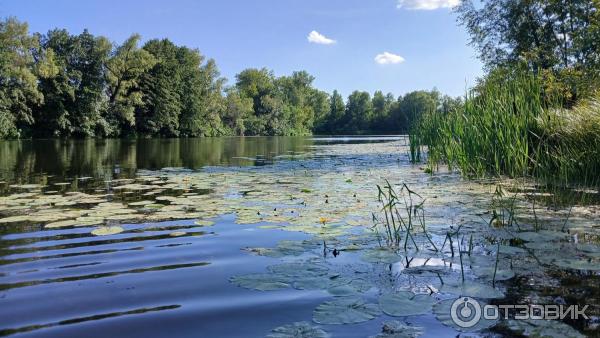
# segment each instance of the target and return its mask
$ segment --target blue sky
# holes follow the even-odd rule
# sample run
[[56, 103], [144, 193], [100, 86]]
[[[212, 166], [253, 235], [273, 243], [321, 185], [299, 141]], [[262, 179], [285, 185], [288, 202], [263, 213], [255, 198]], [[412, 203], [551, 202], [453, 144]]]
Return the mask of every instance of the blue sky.
[[[306, 70], [316, 77], [315, 86], [330, 92], [336, 88], [345, 96], [355, 89], [370, 91], [380, 90], [398, 95], [412, 90], [437, 88], [441, 91], [455, 96], [460, 95], [482, 74], [481, 65], [471, 47], [467, 45], [468, 37], [464, 29], [456, 24], [456, 18], [449, 8], [460, 0], [168, 0], [113, 0], [93, 1], [71, 0], [0, 0], [0, 17], [14, 16], [29, 23], [31, 32], [44, 32], [56, 27], [68, 29], [71, 33], [78, 33], [87, 28], [94, 34], [106, 36], [114, 42], [121, 42], [133, 32], [140, 33], [144, 39], [167, 37], [176, 43], [199, 49], [205, 55], [216, 60], [221, 72], [232, 84], [236, 73], [248, 67], [266, 67], [273, 70], [276, 75], [286, 75], [295, 70]], [[307, 38], [312, 31], [318, 32], [312, 34], [312, 42]]]

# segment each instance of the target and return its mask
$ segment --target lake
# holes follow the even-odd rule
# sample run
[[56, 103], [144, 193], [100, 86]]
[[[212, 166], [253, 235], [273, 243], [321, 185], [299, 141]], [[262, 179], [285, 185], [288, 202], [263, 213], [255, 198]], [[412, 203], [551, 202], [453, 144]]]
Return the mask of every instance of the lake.
[[[592, 202], [569, 205], [554, 203], [557, 192], [541, 190], [532, 181], [511, 179], [468, 180], [444, 167], [433, 175], [409, 161], [406, 137], [268, 137], [177, 139], [0, 141], [0, 335], [19, 337], [266, 337], [417, 337], [453, 337], [465, 331], [472, 336], [551, 336], [576, 337], [598, 334], [600, 294], [600, 254], [597, 191], [577, 191]], [[545, 304], [588, 305], [587, 318], [543, 321], [488, 320], [466, 329], [449, 320], [451, 302], [469, 296], [484, 304]], [[382, 202], [393, 197], [393, 207]]]

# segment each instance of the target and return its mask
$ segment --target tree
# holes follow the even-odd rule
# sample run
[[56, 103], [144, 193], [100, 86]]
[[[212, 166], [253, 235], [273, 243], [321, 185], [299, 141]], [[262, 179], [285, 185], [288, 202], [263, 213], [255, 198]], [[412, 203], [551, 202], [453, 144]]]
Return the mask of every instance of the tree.
[[381, 132], [392, 132], [389, 122], [390, 118], [390, 114], [392, 106], [395, 100], [393, 94], [389, 93], [384, 96], [381, 91], [376, 91], [372, 99], [373, 111], [373, 117], [372, 124], [370, 128], [371, 130]]
[[282, 103], [281, 99], [278, 95], [273, 73], [265, 68], [261, 69], [247, 69], [236, 75], [236, 87], [242, 97], [252, 99], [253, 103], [253, 114], [246, 119], [245, 124], [245, 130], [248, 135], [276, 135], [282, 130], [286, 128], [286, 122], [283, 118]]
[[74, 58], [70, 60], [71, 65], [76, 72], [80, 75], [80, 81], [75, 90], [75, 104], [70, 116], [73, 135], [78, 137], [93, 136], [99, 133], [104, 135], [105, 131], [106, 123], [103, 119], [107, 108], [107, 98], [105, 94], [106, 83], [105, 70], [104, 66], [108, 60], [110, 51], [112, 46], [106, 37], [95, 37], [86, 30], [74, 39]]
[[156, 63], [154, 56], [147, 51], [143, 49], [138, 48], [138, 44], [141, 37], [137, 34], [133, 34], [119, 46], [115, 48], [110, 58], [106, 63], [107, 74], [107, 94], [109, 98], [108, 105], [108, 110], [106, 119], [110, 126], [110, 130], [109, 135], [118, 135], [122, 132], [135, 132], [135, 110], [143, 104], [142, 98], [143, 94], [140, 87], [139, 83], [143, 74], [153, 67]]
[[246, 131], [245, 121], [253, 114], [253, 100], [250, 98], [242, 97], [236, 88], [229, 88], [226, 92], [225, 106], [223, 118], [223, 122], [228, 131], [225, 133], [240, 136], [245, 135]]
[[180, 125], [181, 135], [186, 136], [217, 136], [223, 133], [222, 128], [221, 113], [224, 108], [223, 100], [221, 95], [223, 80], [220, 76], [215, 62], [211, 59], [203, 65], [204, 57], [200, 54], [198, 50], [192, 50], [185, 47], [180, 47], [179, 53], [181, 77], [181, 83], [179, 88], [180, 96], [182, 103], [182, 109], [180, 119]]
[[[349, 96], [346, 104], [337, 90], [332, 95], [313, 87], [314, 77], [305, 71], [297, 71], [288, 76], [277, 77], [268, 69], [247, 69], [237, 74], [235, 85], [224, 90], [225, 79], [221, 78], [214, 60], [205, 58], [198, 50], [176, 45], [167, 39], [148, 41], [139, 49], [140, 36], [134, 33], [120, 45], [111, 44], [105, 37], [93, 35], [86, 30], [76, 36], [63, 29], [50, 30], [45, 34], [28, 34], [27, 25], [11, 18], [0, 22], [0, 138], [23, 137], [108, 137], [130, 135], [177, 137], [196, 137], [226, 135], [307, 135], [314, 132], [337, 133], [394, 132], [407, 129], [411, 120], [430, 108], [430, 98], [438, 109], [446, 112], [460, 108], [460, 100], [440, 96], [436, 91], [410, 94], [394, 102], [394, 95], [376, 91], [372, 99], [368, 92], [355, 91]], [[592, 11], [590, 22], [596, 37], [600, 31], [598, 14]], [[588, 44], [596, 46], [591, 39]]]
[[171, 137], [175, 136], [179, 136], [179, 118], [183, 108], [180, 95], [180, 90], [181, 74], [179, 70], [179, 63], [177, 59], [178, 50], [177, 46], [167, 39], [159, 40], [155, 39], [147, 42], [142, 48], [150, 53], [157, 61], [154, 66], [141, 77], [140, 84], [143, 94], [142, 98], [143, 102], [143, 106], [136, 111], [136, 123], [138, 130], [144, 133]]
[[345, 105], [342, 97], [336, 89], [330, 97], [329, 104], [329, 108], [328, 112], [325, 116], [318, 120], [319, 122], [317, 125], [317, 131], [326, 133], [333, 134], [337, 133], [341, 126], [345, 113]]
[[446, 95], [444, 95], [440, 100], [440, 105], [439, 103], [438, 111], [443, 112], [441, 113], [447, 114], [451, 112], [456, 111], [462, 108], [463, 106], [463, 102], [462, 98], [458, 97], [453, 97]]
[[368, 92], [354, 91], [348, 98], [346, 106], [346, 111], [344, 119], [346, 123], [345, 122], [344, 132], [348, 132], [352, 133], [368, 131], [373, 118], [373, 108], [370, 95]]
[[330, 98], [328, 93], [313, 88], [310, 92], [309, 103], [314, 113], [314, 118], [311, 124], [306, 126], [304, 134], [310, 134], [314, 131], [318, 129], [323, 123], [323, 121], [326, 121], [330, 113]]
[[32, 51], [37, 48], [38, 42], [36, 38], [28, 34], [28, 24], [18, 22], [14, 17], [0, 22], [0, 138], [15, 138], [21, 136], [24, 129], [30, 127], [34, 122], [31, 108], [43, 103], [43, 96], [38, 89], [37, 78], [34, 69], [34, 59]]
[[465, 0], [457, 8], [460, 23], [464, 25], [471, 36], [471, 43], [478, 49], [480, 58], [489, 70], [498, 67], [506, 66], [511, 67], [519, 63], [525, 63], [529, 69], [545, 77], [550, 84], [557, 83], [562, 85], [551, 89], [559, 91], [570, 101], [575, 101], [580, 93], [595, 89], [600, 72], [600, 47], [597, 22], [600, 2], [596, 0], [527, 0], [482, 0], [482, 6], [475, 6], [472, 0]]
[[301, 72], [295, 72], [290, 76], [283, 76], [276, 79], [275, 82], [276, 90], [280, 96], [283, 109], [282, 119], [285, 120], [284, 127], [276, 134], [288, 135], [305, 134], [304, 128], [308, 124], [312, 125], [314, 117], [314, 113], [308, 103], [312, 82], [315, 78], [303, 71]]
[[104, 134], [107, 123], [104, 119], [107, 107], [105, 67], [110, 52], [111, 46], [106, 38], [93, 36], [86, 30], [78, 36], [72, 36], [65, 30], [52, 30], [43, 36], [39, 36], [41, 43], [41, 49], [38, 54], [50, 56], [53, 70], [47, 77], [39, 79], [39, 87], [45, 98], [43, 105], [33, 113], [36, 118], [35, 133], [41, 136], [70, 136], [83, 137]]
[[44, 35], [38, 35], [41, 42], [39, 50], [37, 53], [39, 56], [46, 54], [50, 56], [53, 71], [47, 77], [39, 79], [39, 87], [44, 97], [44, 104], [33, 111], [35, 122], [33, 133], [35, 136], [50, 137], [65, 136], [69, 136], [71, 132], [70, 110], [73, 109], [75, 98], [75, 88], [74, 84], [79, 82], [79, 75], [72, 69], [67, 67], [67, 60], [66, 55], [71, 55], [72, 42], [72, 38], [66, 30], [53, 30]]
[[392, 114], [395, 126], [395, 131], [405, 133], [409, 131], [415, 121], [426, 112], [432, 112], [437, 111], [439, 104], [439, 92], [435, 91], [413, 91], [398, 99], [397, 105]]

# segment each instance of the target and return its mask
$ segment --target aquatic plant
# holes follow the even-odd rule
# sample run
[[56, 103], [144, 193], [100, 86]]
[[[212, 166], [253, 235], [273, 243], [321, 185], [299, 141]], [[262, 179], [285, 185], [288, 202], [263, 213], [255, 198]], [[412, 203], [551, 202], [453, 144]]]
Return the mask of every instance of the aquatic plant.
[[323, 324], [349, 324], [365, 322], [381, 315], [382, 313], [377, 304], [367, 303], [360, 298], [356, 297], [343, 297], [321, 303], [313, 312], [313, 319], [316, 323]]
[[556, 109], [558, 98], [551, 97], [544, 91], [540, 77], [527, 71], [515, 70], [508, 73], [490, 73], [485, 80], [466, 94], [464, 105], [452, 111], [446, 112], [432, 111], [425, 113], [410, 131], [410, 154], [412, 162], [420, 162], [423, 158], [422, 152], [426, 151], [429, 170], [435, 170], [441, 162], [446, 162], [451, 169], [458, 168], [465, 176], [480, 177], [487, 175], [507, 175], [511, 177], [535, 177], [547, 183], [598, 185], [600, 181], [597, 173], [600, 169], [600, 98], [593, 98], [581, 103], [573, 109]]
[[386, 294], [379, 297], [379, 305], [383, 312], [388, 315], [401, 317], [408, 316], [425, 314], [431, 311], [432, 306], [435, 304], [436, 300], [434, 297], [424, 294], [416, 294], [406, 291]]
[[405, 252], [408, 248], [409, 238], [412, 243], [416, 251], [420, 251], [412, 233], [416, 232], [415, 225], [419, 225], [425, 236], [435, 251], [439, 251], [426, 229], [424, 208], [423, 207], [425, 200], [417, 193], [413, 191], [404, 183], [397, 192], [387, 179], [384, 186], [377, 185], [378, 193], [378, 200], [381, 205], [382, 217], [373, 213], [372, 217], [374, 224], [371, 229], [375, 232], [381, 247], [385, 246], [395, 248], [399, 248], [401, 243]]
[[267, 335], [266, 338], [327, 338], [332, 336], [326, 332], [319, 327], [318, 326], [314, 326], [307, 322], [295, 322], [295, 323], [284, 325], [273, 329], [270, 334]]

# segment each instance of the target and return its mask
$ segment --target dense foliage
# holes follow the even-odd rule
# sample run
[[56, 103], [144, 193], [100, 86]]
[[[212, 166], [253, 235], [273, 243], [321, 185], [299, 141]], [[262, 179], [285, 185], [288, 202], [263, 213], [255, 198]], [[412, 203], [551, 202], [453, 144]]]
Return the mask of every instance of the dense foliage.
[[572, 105], [580, 98], [591, 95], [600, 81], [600, 0], [482, 0], [475, 3], [471, 0], [464, 0], [456, 9], [461, 24], [466, 27], [471, 37], [471, 43], [479, 52], [480, 58], [489, 70], [500, 67], [512, 67], [516, 64], [524, 63], [531, 71], [540, 76], [545, 91], [558, 95], [565, 104]]
[[504, 0], [485, 1], [476, 6], [470, 1], [463, 1], [457, 9], [460, 22], [466, 26], [488, 72], [468, 94], [464, 104], [456, 110], [423, 114], [410, 133], [413, 161], [421, 160], [421, 145], [427, 146], [430, 166], [434, 169], [441, 161], [458, 168], [466, 175], [482, 176], [487, 174], [508, 175], [513, 177], [532, 176], [549, 183], [599, 185], [600, 155], [600, 95], [600, 4], [597, 0], [587, 1], [534, 0], [530, 1]]
[[462, 104], [459, 100], [440, 95], [437, 91], [417, 91], [398, 98], [378, 91], [372, 96], [366, 92], [355, 91], [345, 101], [336, 90], [331, 95], [313, 87], [314, 77], [304, 71], [295, 72], [289, 76], [276, 77], [269, 69], [247, 69], [238, 73], [232, 86], [226, 87], [214, 60], [206, 59], [198, 50], [176, 45], [167, 39], [146, 41], [140, 48], [141, 37], [135, 33], [121, 44], [114, 45], [107, 38], [92, 35], [87, 30], [76, 36], [61, 28], [42, 34], [29, 34], [26, 24], [10, 18], [0, 23], [0, 138], [37, 137], [101, 137], [148, 136], [183, 137], [234, 135], [305, 135], [313, 133], [339, 134], [386, 133], [406, 132], [413, 120], [425, 112]]

